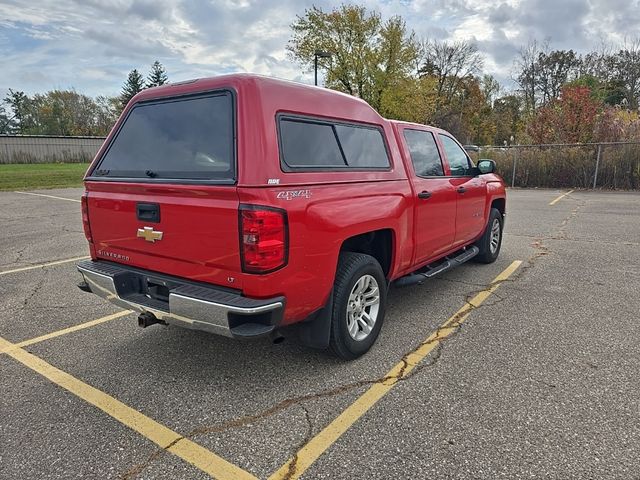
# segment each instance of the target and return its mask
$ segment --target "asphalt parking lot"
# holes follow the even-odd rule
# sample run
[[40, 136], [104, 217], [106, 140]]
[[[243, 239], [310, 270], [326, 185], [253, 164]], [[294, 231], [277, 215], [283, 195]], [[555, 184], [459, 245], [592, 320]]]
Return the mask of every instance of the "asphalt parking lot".
[[499, 261], [491, 265], [467, 264], [421, 286], [392, 290], [382, 336], [369, 354], [349, 364], [301, 346], [293, 337], [277, 345], [266, 340], [249, 344], [175, 327], [138, 328], [136, 317], [77, 289], [76, 261], [88, 253], [80, 219], [79, 189], [0, 194], [0, 479], [91, 478], [363, 478], [640, 478], [640, 194], [542, 190], [510, 190], [504, 243]]

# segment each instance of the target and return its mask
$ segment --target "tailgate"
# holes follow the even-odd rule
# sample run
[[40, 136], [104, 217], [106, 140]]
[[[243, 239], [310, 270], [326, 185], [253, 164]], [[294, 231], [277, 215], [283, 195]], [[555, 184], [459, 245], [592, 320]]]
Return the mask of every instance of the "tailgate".
[[131, 184], [87, 182], [89, 217], [96, 254], [99, 258], [177, 276], [236, 288], [240, 288], [235, 279], [240, 271], [238, 225], [238, 209], [239, 203], [235, 186], [206, 187], [182, 186], [151, 186]]

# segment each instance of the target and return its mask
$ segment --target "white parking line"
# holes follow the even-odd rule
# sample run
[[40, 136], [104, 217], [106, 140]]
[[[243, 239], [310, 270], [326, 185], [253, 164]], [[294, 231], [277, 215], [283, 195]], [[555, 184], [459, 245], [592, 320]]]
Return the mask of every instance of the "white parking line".
[[14, 191], [14, 193], [29, 195], [38, 196], [68, 201], [79, 203], [81, 202], [80, 200], [61, 197], [51, 195], [41, 194], [29, 192], [18, 191]]
[[35, 269], [72, 262], [76, 261], [83, 260], [90, 258], [89, 256], [81, 256], [83, 257], [78, 257], [62, 260], [54, 261], [46, 263], [24, 267], [19, 268], [10, 270], [2, 271], [0, 272], [0, 276], [3, 275], [24, 271]]

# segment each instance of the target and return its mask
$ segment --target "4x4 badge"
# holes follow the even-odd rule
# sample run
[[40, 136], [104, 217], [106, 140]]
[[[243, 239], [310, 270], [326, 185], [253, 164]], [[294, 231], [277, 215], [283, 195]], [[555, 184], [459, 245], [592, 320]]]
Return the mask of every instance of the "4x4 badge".
[[137, 237], [153, 243], [157, 240], [161, 240], [163, 236], [163, 232], [153, 230], [153, 227], [148, 227], [144, 227], [137, 230]]

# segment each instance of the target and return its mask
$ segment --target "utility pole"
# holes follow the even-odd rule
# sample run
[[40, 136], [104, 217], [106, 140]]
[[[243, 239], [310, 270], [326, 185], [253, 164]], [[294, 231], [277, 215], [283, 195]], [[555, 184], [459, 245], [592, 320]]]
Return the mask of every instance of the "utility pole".
[[329, 52], [318, 50], [317, 49], [314, 53], [314, 85], [318, 86], [318, 58], [331, 58], [332, 54]]

